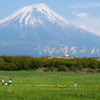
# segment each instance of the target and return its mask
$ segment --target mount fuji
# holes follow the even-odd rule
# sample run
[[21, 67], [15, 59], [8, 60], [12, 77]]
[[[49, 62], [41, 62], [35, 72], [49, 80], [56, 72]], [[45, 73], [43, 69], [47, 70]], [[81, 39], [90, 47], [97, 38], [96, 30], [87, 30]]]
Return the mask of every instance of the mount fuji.
[[[77, 26], [72, 25], [69, 21], [52, 11], [49, 7], [44, 4], [40, 3], [42, 4], [36, 4], [29, 6], [27, 6], [19, 10], [13, 14], [4, 19], [0, 21], [0, 54], [15, 55], [28, 55], [38, 57], [38, 55], [39, 49], [44, 50], [42, 49], [49, 45], [49, 49], [55, 47], [59, 47], [59, 45], [64, 44], [69, 46], [69, 47], [73, 46], [77, 46], [77, 49], [79, 49], [83, 46], [85, 45], [88, 49], [88, 52], [90, 52], [89, 49], [90, 51], [93, 47], [100, 48], [100, 37], [94, 34], [82, 29]], [[34, 49], [38, 47], [40, 48], [36, 49]], [[81, 55], [79, 52], [79, 56]], [[41, 46], [42, 48], [39, 47]]]

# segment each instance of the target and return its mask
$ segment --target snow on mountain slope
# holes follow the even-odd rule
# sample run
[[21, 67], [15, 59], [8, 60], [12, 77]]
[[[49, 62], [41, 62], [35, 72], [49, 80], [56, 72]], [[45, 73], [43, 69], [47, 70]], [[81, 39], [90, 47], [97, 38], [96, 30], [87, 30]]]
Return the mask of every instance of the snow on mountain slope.
[[18, 20], [21, 25], [31, 25], [35, 27], [38, 23], [39, 26], [39, 24], [44, 25], [45, 23], [44, 24], [44, 19], [48, 20], [49, 22], [53, 24], [53, 23], [57, 23], [63, 28], [67, 26], [70, 26], [70, 23], [65, 19], [57, 14], [51, 10], [44, 4], [34, 4], [36, 5], [27, 6], [21, 9], [8, 17], [0, 21], [0, 24], [6, 23], [9, 24], [14, 21]]
[[7, 54], [12, 55], [20, 54], [33, 55], [33, 50], [36, 57], [36, 51], [34, 51], [34, 48], [38, 47], [40, 45], [44, 46], [44, 47], [48, 45], [52, 47], [54, 46], [57, 47], [62, 44], [65, 44], [69, 46], [70, 47], [74, 45], [78, 47], [76, 48], [80, 48], [85, 45], [90, 49], [93, 47], [97, 47], [100, 48], [100, 37], [93, 34], [78, 27], [73, 25], [67, 20], [54, 12], [48, 8], [45, 4], [34, 4], [36, 5], [27, 6], [19, 10], [13, 14], [4, 19], [0, 21], [0, 48], [2, 55], [3, 53]]

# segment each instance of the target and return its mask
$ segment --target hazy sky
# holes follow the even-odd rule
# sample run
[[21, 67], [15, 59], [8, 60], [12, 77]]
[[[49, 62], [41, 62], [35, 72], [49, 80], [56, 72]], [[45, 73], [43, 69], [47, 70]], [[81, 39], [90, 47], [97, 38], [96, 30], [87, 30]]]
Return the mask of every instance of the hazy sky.
[[76, 25], [80, 26], [80, 27], [95, 33], [100, 35], [100, 0], [1, 0], [0, 3], [0, 20], [4, 18], [5, 18], [13, 13], [18, 10], [24, 7], [25, 6], [41, 3], [42, 3], [46, 4], [49, 8], [60, 15], [65, 18], [73, 24]]

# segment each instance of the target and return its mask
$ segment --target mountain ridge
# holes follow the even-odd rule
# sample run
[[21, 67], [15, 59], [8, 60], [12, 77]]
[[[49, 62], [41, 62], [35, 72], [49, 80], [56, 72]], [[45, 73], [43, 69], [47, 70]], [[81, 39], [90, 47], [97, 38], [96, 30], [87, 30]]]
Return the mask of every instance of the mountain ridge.
[[[57, 14], [50, 9], [44, 4], [34, 4], [36, 5], [27, 6], [22, 8], [13, 14], [0, 21], [0, 42], [1, 48], [0, 46], [1, 52], [5, 51], [5, 53], [9, 52], [9, 54], [11, 54], [10, 49], [12, 52], [12, 54], [17, 52], [21, 54], [23, 54], [23, 52], [27, 52], [24, 54], [28, 54], [33, 55], [33, 51], [35, 56], [37, 53], [35, 52], [38, 52], [33, 49], [40, 45], [42, 45], [45, 47], [46, 45], [50, 45], [52, 47], [57, 47], [62, 44], [65, 44], [70, 46], [75, 45], [79, 48], [80, 48], [85, 45], [90, 49], [95, 46], [99, 48], [100, 48], [100, 44], [99, 46], [100, 41], [100, 37], [82, 29], [77, 26], [72, 25], [69, 21]], [[9, 51], [8, 51], [4, 48], [8, 47], [9, 49]], [[6, 46], [4, 45], [2, 44], [6, 44]], [[43, 50], [43, 48], [40, 49]]]

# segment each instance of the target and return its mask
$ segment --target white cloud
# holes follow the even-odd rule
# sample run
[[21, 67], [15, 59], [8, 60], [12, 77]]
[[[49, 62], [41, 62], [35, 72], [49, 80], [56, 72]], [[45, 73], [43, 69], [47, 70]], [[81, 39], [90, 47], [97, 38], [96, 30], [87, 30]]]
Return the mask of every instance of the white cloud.
[[73, 13], [72, 11], [72, 14], [80, 18], [80, 19], [84, 19], [88, 18], [88, 13], [78, 13], [74, 11]]
[[83, 29], [93, 33], [100, 36], [100, 17], [96, 18], [92, 18], [90, 17], [87, 19], [81, 20], [79, 19], [75, 20], [77, 19], [69, 21], [71, 22], [71, 23], [80, 27]]
[[82, 3], [74, 5], [75, 6], [70, 6], [70, 8], [88, 8], [95, 7], [99, 7], [100, 6], [100, 2], [85, 2], [87, 3]]
[[[76, 25], [87, 31], [88, 31], [100, 36], [100, 15], [98, 11], [99, 11], [100, 5], [100, 1], [98, 2], [87, 2], [81, 3], [71, 6], [70, 7], [70, 8], [74, 8], [74, 12], [72, 12], [74, 19], [71, 19], [70, 21], [71, 23]], [[96, 13], [94, 13], [95, 10]], [[76, 15], [77, 18], [75, 18]], [[81, 9], [82, 8], [84, 9]], [[91, 9], [88, 9], [89, 8]], [[88, 12], [90, 13], [87, 13]]]
[[86, 19], [88, 15], [87, 13], [79, 13], [77, 14], [76, 15], [76, 16], [82, 19]]
[[83, 25], [79, 25], [77, 26], [87, 31], [100, 36], [100, 33], [99, 33], [94, 29]]

